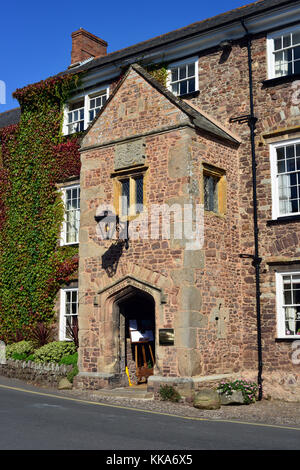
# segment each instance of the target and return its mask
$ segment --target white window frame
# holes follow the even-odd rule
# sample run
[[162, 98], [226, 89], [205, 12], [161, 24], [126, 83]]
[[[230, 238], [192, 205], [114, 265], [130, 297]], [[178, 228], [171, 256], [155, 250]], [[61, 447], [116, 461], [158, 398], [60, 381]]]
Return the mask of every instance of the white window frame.
[[60, 289], [60, 309], [59, 330], [59, 340], [62, 341], [71, 341], [71, 339], [66, 337], [66, 294], [67, 292], [76, 291], [77, 293], [77, 319], [78, 317], [78, 309], [79, 303], [78, 294], [79, 296], [78, 290], [78, 286], [77, 288], [73, 287], [74, 288], [64, 288]]
[[[64, 217], [61, 233], [61, 241], [60, 246], [67, 245], [71, 245], [78, 244], [79, 242], [79, 231], [78, 229], [78, 234], [77, 241], [73, 242], [67, 242], [66, 240], [67, 236], [66, 225], [66, 210], [65, 208]], [[80, 190], [80, 184], [76, 183], [76, 184], [69, 185], [62, 188], [61, 189], [64, 206], [66, 209], [66, 198], [67, 190], [76, 188]], [[80, 223], [80, 206], [79, 208], [79, 225]]]
[[298, 215], [300, 214], [300, 212], [292, 212], [285, 214], [280, 214], [279, 201], [278, 179], [277, 176], [277, 157], [276, 148], [296, 144], [300, 144], [300, 139], [294, 139], [292, 140], [285, 140], [270, 144], [270, 159], [271, 175], [272, 197], [272, 219], [275, 220], [282, 217], [288, 217]]
[[[278, 78], [280, 78], [275, 76], [275, 69], [274, 40], [281, 36], [298, 31], [300, 31], [300, 25], [296, 26], [282, 30], [271, 33], [267, 35], [267, 55], [268, 73], [268, 77], [269, 79]], [[285, 74], [287, 75], [282, 75], [285, 76], [289, 76], [289, 74]]]
[[[199, 90], [199, 76], [198, 61], [198, 57], [195, 56], [190, 58], [168, 64], [167, 88], [172, 92], [171, 70], [174, 68], [194, 63], [195, 65], [195, 92]], [[186, 95], [182, 94], [184, 95], [175, 95], [184, 97]]]
[[[96, 99], [100, 97], [106, 96], [106, 102], [108, 98], [108, 89], [103, 89], [96, 92], [97, 93], [90, 94], [88, 95], [87, 106], [88, 107], [87, 112], [87, 123], [88, 125], [94, 120], [96, 116], [91, 120], [89, 120], [90, 106], [90, 102], [94, 99]], [[105, 104], [104, 102], [100, 108], [101, 111], [101, 109]], [[95, 107], [94, 109], [96, 109]]]
[[[68, 116], [69, 112], [71, 112], [75, 110], [70, 110], [70, 105], [82, 100], [84, 98], [82, 97], [76, 97], [78, 98], [74, 99], [64, 106], [64, 118], [63, 131], [64, 135], [71, 135], [74, 133], [69, 133], [69, 126], [73, 125], [71, 124], [69, 124], [68, 121]], [[84, 101], [84, 106], [77, 109], [82, 109], [83, 107], [84, 113], [84, 117], [83, 122], [84, 120], [84, 127], [85, 125], [85, 103]]]
[[292, 271], [289, 270], [285, 271], [275, 272], [276, 278], [276, 305], [277, 327], [277, 338], [282, 339], [300, 339], [300, 335], [292, 335], [286, 333], [285, 318], [285, 313], [283, 305], [284, 305], [284, 295], [283, 276], [292, 275], [300, 275], [300, 271]]
[[106, 102], [109, 97], [109, 86], [104, 86], [93, 90], [86, 94], [82, 93], [77, 95], [64, 105], [64, 109], [63, 130], [62, 128], [63, 135], [73, 135], [69, 134], [68, 119], [69, 105], [77, 102], [83, 99], [84, 101], [84, 130], [86, 130], [90, 124], [89, 117], [89, 106], [90, 100], [102, 94], [106, 94]]

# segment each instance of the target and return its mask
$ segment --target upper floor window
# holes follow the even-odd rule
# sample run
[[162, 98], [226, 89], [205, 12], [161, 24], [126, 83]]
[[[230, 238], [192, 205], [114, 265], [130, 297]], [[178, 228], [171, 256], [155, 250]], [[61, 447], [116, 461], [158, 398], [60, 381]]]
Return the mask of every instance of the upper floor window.
[[214, 212], [217, 214], [226, 214], [226, 178], [225, 171], [208, 164], [203, 164], [203, 194], [204, 210], [207, 211]]
[[69, 106], [68, 111], [67, 117], [68, 115], [67, 122], [68, 134], [71, 134], [75, 132], [80, 132], [84, 130], [84, 99], [81, 100], [73, 103], [72, 102]]
[[140, 174], [135, 176], [131, 175], [123, 179], [120, 179], [119, 181], [121, 188], [120, 192], [121, 200], [120, 215], [125, 216], [136, 215], [143, 212], [144, 198], [144, 174]]
[[107, 100], [107, 94], [106, 90], [100, 94], [97, 95], [92, 97], [89, 97], [89, 112], [88, 121], [91, 122], [96, 117]]
[[271, 34], [268, 38], [268, 51], [269, 73], [269, 78], [275, 78], [300, 73], [300, 26], [287, 30]]
[[300, 214], [300, 140], [296, 140], [283, 143], [271, 144], [271, 165], [272, 181], [273, 203], [273, 218], [291, 215]]
[[208, 211], [218, 212], [218, 186], [219, 178], [216, 177], [211, 175], [205, 175], [204, 173], [204, 209]]
[[93, 120], [98, 114], [108, 99], [109, 91], [108, 87], [100, 91], [89, 94], [81, 97], [76, 100], [70, 102], [66, 105], [65, 109], [65, 113], [63, 131], [64, 134], [67, 135], [78, 132], [84, 131]]
[[180, 96], [191, 93], [198, 90], [198, 58], [192, 58], [185, 61], [183, 61], [172, 64], [169, 65], [168, 83], [168, 87], [176, 96]]
[[65, 215], [63, 224], [62, 237], [62, 244], [73, 244], [79, 242], [79, 236], [80, 214], [80, 185], [74, 185], [67, 187], [63, 188], [63, 195], [65, 210]]
[[279, 338], [290, 337], [300, 335], [300, 272], [290, 272], [276, 272], [276, 286], [277, 308], [277, 330]]

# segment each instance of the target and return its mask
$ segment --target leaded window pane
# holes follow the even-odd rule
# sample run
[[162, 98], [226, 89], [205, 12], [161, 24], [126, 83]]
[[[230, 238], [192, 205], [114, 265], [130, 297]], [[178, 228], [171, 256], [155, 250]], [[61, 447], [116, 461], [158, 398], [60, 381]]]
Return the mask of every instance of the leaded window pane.
[[123, 215], [127, 215], [129, 211], [130, 193], [130, 183], [129, 179], [128, 179], [121, 181], [122, 187], [122, 213]]
[[144, 194], [143, 183], [143, 176], [140, 176], [135, 179], [136, 185], [136, 203], [139, 207], [137, 208], [137, 212], [141, 212], [141, 209], [143, 205]]
[[218, 211], [218, 199], [217, 186], [218, 180], [212, 176], [204, 175], [204, 206], [205, 210], [216, 212]]

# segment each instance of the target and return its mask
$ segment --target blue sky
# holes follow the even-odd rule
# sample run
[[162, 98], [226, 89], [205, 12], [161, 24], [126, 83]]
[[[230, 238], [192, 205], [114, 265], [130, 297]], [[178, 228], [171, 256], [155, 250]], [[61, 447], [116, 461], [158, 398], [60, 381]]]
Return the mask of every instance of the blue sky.
[[12, 92], [16, 89], [49, 77], [67, 68], [70, 63], [71, 51], [71, 33], [81, 27], [100, 37], [108, 42], [108, 52], [112, 52], [156, 36], [235, 8], [251, 3], [251, 0], [215, 0], [211, 3], [197, 0], [190, 0], [186, 3], [178, 0], [153, 0], [149, 2], [141, 0], [110, 0], [106, 1], [87, 0], [52, 0], [47, 2], [41, 1], [11, 1], [2, 2], [1, 9], [0, 40], [1, 54], [0, 80], [6, 83], [6, 104], [0, 104], [0, 112], [19, 106], [18, 102], [12, 98]]

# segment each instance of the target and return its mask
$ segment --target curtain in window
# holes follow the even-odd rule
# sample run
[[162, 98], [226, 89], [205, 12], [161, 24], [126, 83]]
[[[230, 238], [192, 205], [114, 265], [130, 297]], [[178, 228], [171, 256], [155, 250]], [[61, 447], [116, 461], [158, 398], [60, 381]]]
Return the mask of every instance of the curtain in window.
[[296, 325], [297, 313], [297, 309], [294, 307], [286, 307], [285, 309], [286, 325], [286, 329], [290, 331], [291, 334], [296, 334]]
[[279, 197], [279, 208], [280, 214], [292, 213], [291, 191], [290, 182], [290, 175], [284, 174], [283, 175], [279, 175], [278, 179]]

